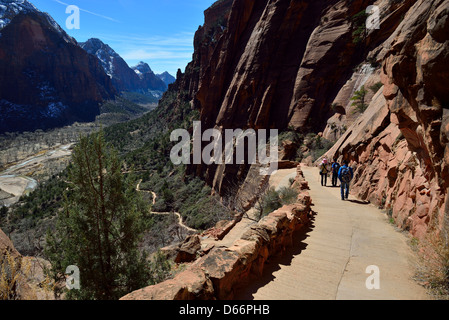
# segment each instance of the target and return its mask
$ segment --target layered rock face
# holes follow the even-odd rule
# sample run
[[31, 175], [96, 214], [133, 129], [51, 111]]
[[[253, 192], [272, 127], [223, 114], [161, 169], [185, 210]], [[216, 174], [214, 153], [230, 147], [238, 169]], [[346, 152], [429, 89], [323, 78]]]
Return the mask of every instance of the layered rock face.
[[238, 127], [275, 128], [284, 129], [290, 126], [306, 132], [317, 126], [322, 129], [329, 116], [329, 106], [339, 89], [351, 76], [353, 67], [361, 62], [357, 46], [353, 43], [352, 34], [354, 27], [351, 18], [367, 7], [370, 1], [234, 1], [225, 32], [217, 43], [203, 74], [196, 97], [202, 109], [202, 120], [206, 126]]
[[218, 5], [214, 5], [204, 12], [205, 18], [205, 23], [199, 27], [194, 36], [194, 51], [191, 62], [187, 66], [184, 75], [179, 69], [176, 77], [177, 81], [172, 86], [170, 91], [175, 91], [183, 95], [179, 98], [191, 101], [197, 107], [199, 107], [198, 102], [196, 99], [196, 94], [198, 90], [200, 81], [213, 59], [213, 55], [216, 47], [219, 40], [226, 31], [233, 0], [223, 0]]
[[448, 174], [449, 155], [448, 134], [449, 124], [448, 120], [449, 96], [447, 89], [442, 89], [449, 81], [448, 53], [449, 49], [449, 1], [416, 1], [404, 17], [400, 25], [382, 45], [380, 50], [370, 53], [382, 64], [380, 77], [384, 86], [371, 102], [368, 109], [341, 138], [327, 156], [350, 160], [356, 169], [356, 177], [353, 190], [356, 195], [385, 207], [399, 226], [410, 231], [415, 237], [422, 239], [428, 234], [438, 235], [448, 227], [445, 220], [448, 213], [446, 208], [449, 183]]
[[[398, 224], [420, 237], [426, 233], [431, 225], [442, 226], [448, 177], [447, 124], [448, 91], [444, 87], [448, 83], [447, 52], [447, 1], [393, 1], [389, 0], [369, 1], [242, 1], [217, 1], [221, 9], [219, 13], [214, 5], [205, 12], [205, 25], [198, 30], [195, 37], [195, 51], [192, 62], [171, 88], [200, 111], [203, 130], [211, 128], [225, 129], [272, 128], [283, 130], [288, 128], [303, 132], [323, 132], [324, 137], [338, 142], [326, 156], [352, 160], [357, 169], [353, 192], [390, 210]], [[250, 166], [224, 165], [190, 165], [187, 170], [202, 177], [223, 197], [233, 183], [244, 185], [250, 171]], [[376, 5], [379, 10], [379, 28], [366, 29], [366, 16], [361, 15], [369, 5]], [[351, 99], [363, 85], [367, 92], [363, 102], [370, 107], [364, 112], [357, 111]]]
[[[3, 299], [30, 300], [47, 300], [51, 299], [52, 293], [50, 289], [46, 288], [42, 285], [45, 281], [45, 277], [43, 269], [44, 264], [48, 267], [48, 263], [41, 259], [27, 257], [23, 257], [15, 248], [13, 244], [3, 231], [0, 228], [0, 271], [8, 270], [8, 276], [5, 277], [7, 283], [3, 283], [0, 291], [0, 295]], [[6, 288], [7, 286], [10, 290], [7, 292]]]
[[[18, 9], [8, 16], [8, 23], [1, 28], [0, 48], [0, 132], [42, 129], [68, 124], [77, 121], [92, 121], [99, 112], [99, 104], [105, 99], [111, 99], [115, 97], [116, 91], [95, 57], [89, 55], [77, 45], [76, 41], [71, 38], [47, 15], [36, 9], [26, 1], [16, 1]], [[12, 7], [15, 3], [8, 3], [8, 9]]]
[[[204, 130], [210, 128], [225, 129], [272, 128], [281, 130], [294, 129], [303, 133], [324, 131], [327, 138], [336, 141], [358, 114], [352, 114], [350, 98], [360, 86], [380, 81], [380, 74], [368, 64], [367, 72], [355, 75], [353, 70], [365, 60], [368, 52], [387, 39], [399, 22], [400, 15], [405, 13], [410, 6], [410, 2], [383, 1], [382, 23], [388, 26], [388, 31], [371, 31], [360, 45], [354, 37], [354, 32], [360, 27], [354, 17], [365, 11], [372, 1], [242, 1], [220, 3], [230, 7], [224, 31], [214, 34], [214, 42], [207, 41], [208, 46], [204, 46], [204, 32], [198, 32], [195, 39], [194, 65], [200, 76], [190, 83], [189, 88], [194, 105], [201, 110], [201, 119]], [[226, 194], [234, 180], [244, 181], [250, 166], [212, 165], [196, 165], [189, 168], [190, 172], [200, 175], [221, 195]], [[211, 12], [206, 11], [205, 21], [210, 25], [212, 20], [218, 18]], [[331, 123], [326, 129], [328, 120], [333, 118], [336, 125]], [[341, 107], [335, 111], [334, 105]]]

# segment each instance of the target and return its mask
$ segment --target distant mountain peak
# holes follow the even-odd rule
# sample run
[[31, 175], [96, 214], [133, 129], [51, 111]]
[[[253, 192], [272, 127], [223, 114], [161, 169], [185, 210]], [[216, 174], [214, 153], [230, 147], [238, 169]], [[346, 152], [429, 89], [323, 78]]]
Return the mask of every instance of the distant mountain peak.
[[148, 64], [142, 61], [134, 67], [130, 68], [123, 58], [118, 54], [108, 45], [104, 43], [99, 39], [95, 38], [92, 38], [83, 43], [79, 43], [80, 47], [89, 53], [97, 57], [106, 73], [111, 79], [114, 85], [119, 91], [140, 92], [146, 92], [150, 90], [164, 91], [168, 88], [164, 81], [155, 75]]
[[82, 48], [90, 54], [95, 55], [99, 60], [107, 75], [112, 79], [115, 75], [115, 70], [116, 68], [114, 60], [121, 57], [108, 45], [104, 43], [98, 38], [92, 38], [84, 42], [79, 44], [81, 48]]
[[105, 55], [105, 54], [111, 57], [119, 57], [119, 55], [108, 45], [102, 42], [100, 39], [96, 38], [91, 38], [84, 42], [79, 44], [81, 47], [89, 53], [95, 55]]
[[142, 61], [141, 61], [135, 66], [131, 68], [140, 76], [143, 74], [149, 73], [153, 73], [153, 72], [148, 64]]
[[166, 71], [161, 74], [157, 74], [156, 76], [162, 80], [168, 86], [170, 84], [174, 83], [176, 80], [176, 78], [171, 75], [171, 74]]

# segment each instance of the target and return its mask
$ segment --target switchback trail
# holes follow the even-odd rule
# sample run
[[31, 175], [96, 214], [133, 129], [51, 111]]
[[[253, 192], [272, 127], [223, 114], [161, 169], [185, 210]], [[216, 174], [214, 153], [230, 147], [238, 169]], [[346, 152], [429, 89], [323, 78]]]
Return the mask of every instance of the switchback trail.
[[[150, 211], [150, 214], [155, 215], [169, 215], [174, 214], [177, 216], [178, 220], [178, 225], [183, 228], [191, 232], [197, 233], [197, 230], [189, 227], [184, 224], [183, 221], [181, 214], [177, 212], [158, 212]], [[157, 196], [155, 192], [151, 191], [143, 190], [140, 189], [140, 185], [142, 181], [140, 179], [136, 187], [136, 191], [141, 192], [151, 193], [151, 194], [153, 198], [152, 203], [154, 205], [156, 201]]]
[[[304, 167], [302, 169], [305, 177], [309, 184], [313, 204], [312, 208], [315, 214], [308, 232], [296, 238], [296, 244], [281, 256], [270, 261], [265, 268], [264, 275], [238, 296], [239, 300], [341, 300], [411, 300], [430, 299], [424, 288], [416, 283], [412, 278], [414, 273], [413, 263], [415, 256], [407, 242], [407, 235], [397, 231], [388, 221], [387, 216], [376, 207], [356, 200], [350, 196], [348, 201], [341, 201], [340, 188], [322, 187], [320, 183], [318, 168]], [[377, 266], [380, 288], [368, 289], [366, 284], [376, 283], [367, 278], [374, 275], [369, 266]]]

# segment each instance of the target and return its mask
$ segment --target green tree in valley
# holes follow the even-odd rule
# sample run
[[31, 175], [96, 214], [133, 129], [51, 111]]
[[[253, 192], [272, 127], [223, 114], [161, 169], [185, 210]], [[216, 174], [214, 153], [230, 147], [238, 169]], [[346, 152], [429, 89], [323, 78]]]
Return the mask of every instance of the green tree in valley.
[[45, 253], [52, 266], [49, 272], [52, 278], [57, 282], [65, 281], [65, 271], [68, 266], [75, 265], [80, 269], [80, 290], [71, 290], [67, 292], [67, 299], [87, 299], [110, 300], [117, 299], [132, 291], [148, 285], [150, 277], [146, 255], [137, 248], [144, 228], [143, 215], [147, 210], [146, 206], [139, 196], [131, 179], [125, 179], [121, 172], [121, 164], [115, 152], [106, 145], [102, 131], [100, 133], [81, 138], [73, 153], [72, 164], [69, 169], [68, 188], [66, 193], [64, 210], [59, 213], [55, 232], [48, 232]]

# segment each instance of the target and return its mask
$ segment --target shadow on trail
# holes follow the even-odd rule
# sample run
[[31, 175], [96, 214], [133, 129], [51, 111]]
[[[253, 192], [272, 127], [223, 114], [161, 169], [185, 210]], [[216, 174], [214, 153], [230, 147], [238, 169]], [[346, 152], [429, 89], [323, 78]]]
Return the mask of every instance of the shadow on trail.
[[347, 199], [349, 200], [345, 200], [347, 201], [358, 204], [366, 205], [370, 204], [370, 201], [357, 200], [353, 199]]
[[[370, 204], [371, 202], [367, 200], [366, 201], [362, 200], [354, 199], [347, 199], [346, 201], [357, 204], [366, 205]], [[323, 188], [338, 189], [340, 190], [342, 186], [324, 185]]]
[[243, 285], [243, 289], [238, 290], [236, 294], [235, 300], [254, 300], [253, 294], [257, 292], [259, 288], [263, 287], [275, 279], [273, 275], [276, 271], [281, 270], [280, 265], [289, 266], [295, 256], [299, 255], [302, 251], [306, 249], [307, 245], [304, 241], [309, 237], [309, 233], [314, 230], [315, 224], [314, 226], [315, 217], [317, 213], [313, 211], [313, 215], [307, 227], [303, 230], [296, 232], [293, 236], [293, 245], [289, 247], [278, 255], [272, 257], [265, 263], [262, 275], [256, 279], [248, 282]]

